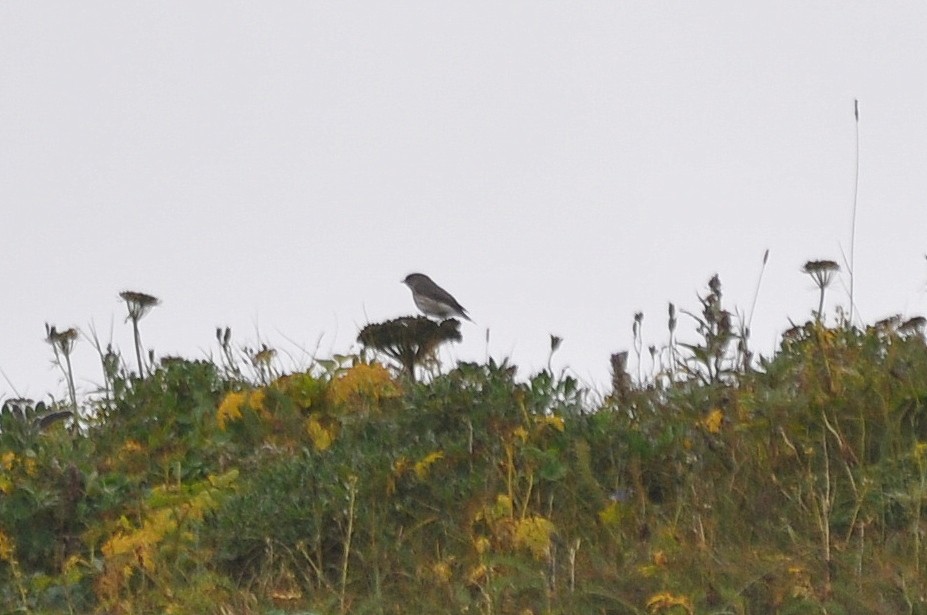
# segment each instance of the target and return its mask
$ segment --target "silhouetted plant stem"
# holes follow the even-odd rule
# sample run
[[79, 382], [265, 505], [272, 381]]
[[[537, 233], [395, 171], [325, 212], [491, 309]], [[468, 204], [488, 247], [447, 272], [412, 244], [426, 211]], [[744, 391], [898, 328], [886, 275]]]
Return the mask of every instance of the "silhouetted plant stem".
[[554, 354], [559, 348], [562, 342], [562, 338], [561, 337], [550, 334], [550, 350], [547, 363], [547, 369], [552, 375], [552, 358]]
[[141, 351], [142, 346], [138, 324], [139, 320], [152, 308], [161, 302], [155, 297], [144, 293], [132, 291], [124, 291], [119, 295], [126, 303], [128, 311], [127, 320], [132, 320], [139, 379], [145, 376], [142, 360]]
[[642, 351], [643, 347], [642, 334], [642, 328], [643, 312], [637, 312], [634, 316], [634, 323], [632, 328], [633, 334], [634, 347], [637, 358], [638, 384], [642, 383]]
[[262, 385], [268, 385], [276, 376], [273, 365], [273, 361], [276, 356], [277, 351], [263, 343], [259, 351], [250, 351], [248, 352], [252, 365], [256, 371]]
[[[55, 362], [63, 370], [66, 380], [72, 409], [76, 415], [77, 409], [76, 394], [70, 357], [71, 352], [78, 337], [78, 331], [74, 328], [70, 328], [64, 331], [57, 331], [56, 326], [51, 326], [46, 323], [46, 341], [52, 346], [55, 356]], [[64, 365], [61, 364], [61, 356], [64, 356]]]
[[810, 276], [820, 291], [819, 305], [816, 320], [823, 323], [823, 310], [825, 294], [826, 289], [832, 281], [834, 276], [839, 270], [839, 266], [836, 262], [828, 260], [807, 261], [803, 267], [802, 271]]
[[575, 591], [576, 569], [576, 556], [581, 545], [581, 539], [577, 538], [570, 546], [569, 551], [570, 574], [569, 581], [569, 590], [572, 595]]
[[343, 560], [341, 570], [339, 604], [341, 613], [346, 613], [346, 588], [349, 565], [349, 560], [353, 530], [354, 514], [354, 510], [357, 491], [357, 476], [351, 476], [348, 482], [348, 524], [344, 543]]
[[231, 330], [229, 326], [224, 328], [218, 327], [216, 330], [216, 337], [222, 352], [222, 358], [226, 372], [231, 376], [237, 379], [242, 379], [242, 373], [232, 352], [232, 348], [230, 343], [231, 339]]
[[738, 348], [739, 355], [738, 360], [744, 372], [750, 372], [753, 354], [749, 349], [750, 341], [752, 319], [754, 314], [769, 255], [769, 248], [764, 253], [760, 274], [759, 274], [749, 312], [745, 320], [742, 315], [740, 318]]
[[70, 353], [64, 354], [68, 378], [67, 377], [69, 396], [72, 409], [76, 412], [77, 407], [76, 398], [76, 393], [73, 376], [73, 372], [70, 357]]
[[[100, 360], [104, 378], [104, 398], [107, 403], [113, 401], [114, 383], [118, 374], [120, 359], [119, 355], [113, 350], [112, 343], [108, 343], [105, 350], [103, 348], [95, 327], [91, 322], [90, 327], [91, 333], [88, 338], [97, 352]], [[110, 339], [112, 339], [112, 322], [110, 329]]]
[[137, 319], [132, 319], [134, 338], [134, 343], [137, 360], [139, 377], [143, 377], [143, 366], [141, 356], [141, 342]]
[[[915, 444], [915, 458], [919, 476], [919, 489], [921, 494], [927, 493], [927, 471], [925, 467], [923, 450], [918, 448], [921, 444]], [[912, 533], [915, 538], [915, 544], [914, 565], [915, 571], [919, 571], [921, 567], [921, 533], [917, 523], [914, 523]], [[920, 497], [916, 499], [915, 508], [915, 514], [912, 518], [919, 521], [922, 517], [924, 497]]]
[[671, 301], [668, 306], [669, 352], [669, 365], [670, 379], [671, 383], [675, 381], [676, 371], [676, 347], [675, 332], [678, 322], [676, 314], [676, 307]]
[[749, 332], [752, 323], [752, 319], [754, 315], [759, 293], [767, 264], [769, 256], [769, 249], [765, 250], [760, 273], [758, 278], [749, 314], [747, 318], [746, 330]]
[[708, 282], [709, 294], [698, 297], [703, 309], [699, 315], [685, 310], [681, 311], [696, 321], [698, 334], [702, 337], [702, 345], [680, 344], [690, 352], [692, 356], [679, 364], [688, 375], [697, 378], [705, 385], [712, 385], [721, 381], [723, 374], [732, 373], [732, 368], [725, 365], [729, 361], [727, 357], [728, 346], [735, 336], [730, 312], [722, 307], [722, 290], [720, 278], [716, 273]]
[[822, 432], [822, 440], [824, 467], [824, 489], [823, 493], [819, 494], [820, 516], [819, 520], [820, 528], [822, 533], [823, 551], [822, 555], [826, 565], [828, 584], [830, 583], [830, 572], [832, 556], [831, 543], [830, 520], [833, 501], [830, 467], [829, 451], [826, 432]]
[[854, 98], [855, 136], [856, 148], [854, 190], [851, 230], [850, 261], [849, 267], [850, 271], [850, 314], [849, 319], [851, 326], [853, 321], [855, 304], [854, 288], [855, 276], [855, 249], [858, 197], [859, 179], [860, 157], [859, 132], [859, 100]]

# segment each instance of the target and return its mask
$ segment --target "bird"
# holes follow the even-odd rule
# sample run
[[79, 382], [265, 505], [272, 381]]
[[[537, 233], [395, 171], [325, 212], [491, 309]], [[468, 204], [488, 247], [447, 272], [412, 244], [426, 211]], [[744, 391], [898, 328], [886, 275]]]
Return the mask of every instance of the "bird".
[[454, 297], [438, 285], [426, 275], [419, 273], [411, 273], [401, 282], [409, 287], [412, 293], [414, 301], [419, 310], [427, 316], [435, 317], [443, 320], [454, 316], [458, 316], [472, 322], [466, 311]]

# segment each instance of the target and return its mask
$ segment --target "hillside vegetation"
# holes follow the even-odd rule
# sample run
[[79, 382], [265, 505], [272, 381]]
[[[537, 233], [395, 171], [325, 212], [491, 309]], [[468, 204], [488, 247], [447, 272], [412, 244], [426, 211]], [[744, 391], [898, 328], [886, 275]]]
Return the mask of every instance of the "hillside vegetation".
[[[507, 362], [442, 366], [428, 362], [428, 353], [389, 352], [383, 337], [359, 355], [318, 362], [303, 372], [280, 374], [271, 348], [248, 351], [242, 363], [227, 331], [219, 331], [217, 360], [148, 359], [137, 349], [126, 364], [113, 349], [99, 348], [106, 381], [91, 398], [47, 405], [7, 399], [0, 417], [0, 611], [15, 613], [419, 614], [672, 614], [927, 613], [927, 355], [921, 318], [856, 327], [843, 318], [828, 326], [819, 308], [808, 322], [787, 332], [773, 357], [753, 359], [746, 330], [722, 307], [720, 284], [714, 277], [694, 314], [700, 339], [688, 345], [674, 341], [676, 310], [671, 306], [668, 343], [647, 353], [640, 339], [640, 317], [635, 322], [635, 349], [613, 356], [613, 392], [595, 397], [564, 373], [521, 374]], [[49, 341], [66, 375], [77, 334], [48, 327]], [[125, 293], [137, 343], [147, 295]], [[428, 338], [418, 348], [431, 351], [441, 340]], [[410, 356], [411, 372], [391, 358]], [[411, 331], [412, 319], [395, 324]], [[655, 367], [638, 374], [638, 363]]]

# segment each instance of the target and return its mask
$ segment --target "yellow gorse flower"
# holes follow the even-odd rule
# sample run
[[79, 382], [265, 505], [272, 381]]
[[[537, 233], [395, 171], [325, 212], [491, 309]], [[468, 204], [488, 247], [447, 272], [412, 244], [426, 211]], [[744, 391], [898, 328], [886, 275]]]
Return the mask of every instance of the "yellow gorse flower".
[[515, 528], [515, 544], [520, 547], [528, 549], [536, 559], [547, 559], [550, 553], [551, 539], [556, 529], [551, 521], [539, 515], [531, 515], [517, 522]]
[[676, 607], [680, 607], [690, 614], [694, 614], [694, 608], [690, 600], [684, 596], [679, 596], [666, 592], [661, 592], [650, 597], [647, 602], [647, 609], [652, 613], [658, 613]]
[[352, 367], [342, 375], [331, 382], [329, 393], [331, 401], [336, 405], [362, 406], [362, 408], [377, 407], [382, 400], [397, 397], [400, 393], [398, 385], [394, 382], [388, 370], [379, 364], [365, 364], [361, 363]]
[[563, 432], [565, 428], [565, 424], [562, 417], [553, 415], [546, 415], [548, 416], [538, 417], [538, 423], [542, 426], [549, 426], [556, 430], [556, 431]]
[[220, 404], [216, 416], [217, 423], [220, 429], [225, 430], [229, 422], [237, 420], [242, 417], [242, 408], [246, 407], [261, 413], [263, 417], [266, 413], [263, 407], [265, 396], [265, 391], [261, 389], [249, 391], [233, 392], [227, 394]]
[[603, 509], [598, 512], [598, 519], [607, 527], [615, 527], [619, 525], [623, 514], [620, 503], [616, 501], [611, 501]]
[[14, 553], [15, 548], [12, 540], [8, 535], [1, 531], [0, 532], [0, 561], [13, 561]]
[[16, 455], [13, 451], [8, 451], [0, 455], [0, 467], [1, 465], [5, 471], [12, 471], [14, 463], [16, 459]]
[[497, 496], [495, 504], [489, 509], [490, 517], [496, 519], [513, 516], [514, 506], [511, 498], [508, 495], [500, 494]]
[[0, 470], [3, 470], [0, 474], [0, 494], [8, 494], [12, 492], [14, 484], [11, 478], [7, 473], [11, 472], [16, 461], [16, 455], [11, 450], [0, 455]]
[[420, 460], [414, 465], [414, 472], [419, 479], [423, 479], [427, 477], [430, 467], [437, 461], [444, 457], [444, 453], [441, 451], [435, 451], [430, 453]]
[[488, 551], [491, 545], [490, 541], [487, 537], [483, 536], [478, 536], [474, 539], [473, 544], [475, 549], [478, 554], [482, 554]]
[[715, 434], [720, 433], [724, 418], [724, 414], [722, 410], [715, 408], [703, 419], [698, 424], [710, 433]]
[[121, 448], [122, 451], [129, 454], [139, 452], [143, 450], [143, 448], [139, 442], [133, 439], [128, 439], [130, 440], [126, 440]]
[[224, 430], [228, 422], [242, 418], [241, 407], [244, 403], [246, 398], [246, 393], [242, 392], [232, 392], [227, 394], [220, 404], [217, 413], [217, 422], [220, 429]]
[[446, 559], [434, 563], [431, 567], [431, 576], [441, 583], [448, 583], [452, 577], [453, 573], [452, 566], [451, 568], [452, 559]]
[[306, 422], [306, 430], [309, 437], [317, 451], [325, 451], [330, 447], [334, 440], [334, 435], [332, 431], [323, 426], [316, 416], [310, 416]]

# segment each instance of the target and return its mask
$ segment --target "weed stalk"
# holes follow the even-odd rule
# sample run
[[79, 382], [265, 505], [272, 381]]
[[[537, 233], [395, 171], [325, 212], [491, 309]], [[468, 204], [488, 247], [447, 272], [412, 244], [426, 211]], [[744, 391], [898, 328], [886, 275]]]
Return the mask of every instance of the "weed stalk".
[[346, 613], [346, 590], [349, 565], [349, 560], [353, 531], [353, 527], [355, 515], [355, 506], [357, 491], [357, 476], [351, 476], [348, 481], [348, 524], [344, 542], [343, 557], [340, 580], [339, 599], [340, 613]]

